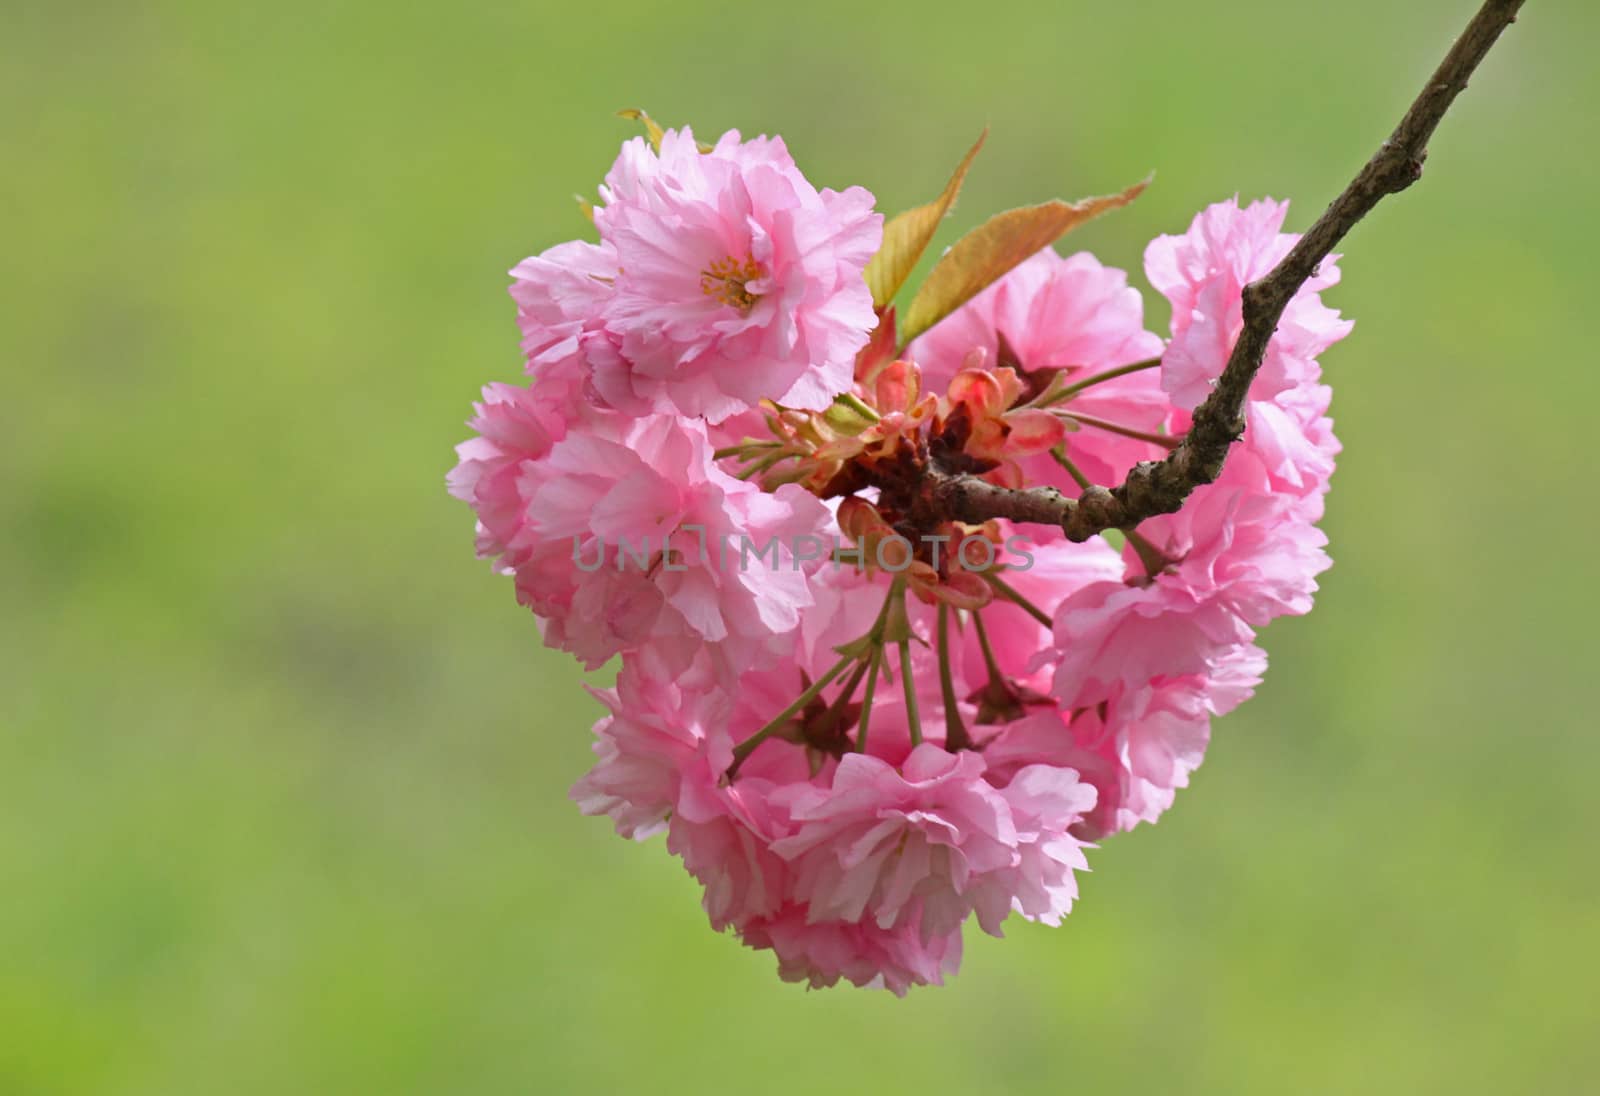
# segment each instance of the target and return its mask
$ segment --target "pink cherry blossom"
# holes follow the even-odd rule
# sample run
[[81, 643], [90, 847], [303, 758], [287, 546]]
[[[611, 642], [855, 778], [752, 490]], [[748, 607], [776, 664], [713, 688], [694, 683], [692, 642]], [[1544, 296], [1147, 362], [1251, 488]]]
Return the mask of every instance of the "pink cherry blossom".
[[[1196, 216], [1185, 236], [1160, 236], [1147, 247], [1144, 266], [1149, 280], [1172, 304], [1172, 340], [1163, 357], [1162, 384], [1177, 407], [1190, 411], [1202, 402], [1225, 364], [1242, 326], [1242, 290], [1245, 285], [1266, 275], [1299, 238], [1280, 232], [1289, 204], [1263, 199], [1241, 209], [1235, 199], [1211, 205]], [[1288, 305], [1250, 390], [1253, 399], [1263, 400], [1314, 377], [1316, 356], [1350, 332], [1352, 324], [1321, 303], [1320, 292], [1338, 283], [1340, 275], [1335, 255], [1324, 262]]]
[[479, 435], [457, 446], [458, 463], [446, 479], [449, 490], [456, 497], [472, 505], [478, 516], [477, 545], [480, 558], [492, 558], [505, 554], [522, 533], [526, 515], [517, 484], [524, 464], [543, 459], [566, 434], [568, 423], [566, 394], [557, 391], [553, 399], [544, 387], [531, 388], [496, 383], [483, 388], [483, 401], [474, 405], [474, 416], [468, 423]]
[[546, 397], [561, 400], [571, 408], [590, 391], [589, 377], [596, 368], [614, 367], [619, 359], [615, 342], [603, 327], [603, 305], [611, 298], [619, 267], [615, 250], [609, 245], [574, 241], [555, 246], [539, 255], [524, 260], [512, 269], [511, 295], [516, 302], [527, 371], [536, 377]]
[[620, 345], [620, 356], [596, 367], [592, 379], [602, 398], [619, 409], [668, 411], [720, 421], [767, 398], [798, 408], [823, 409], [851, 384], [854, 357], [877, 322], [862, 271], [881, 240], [882, 216], [872, 211], [873, 196], [863, 188], [818, 191], [797, 169], [779, 140], [744, 142], [731, 131], [708, 153], [700, 153], [690, 130], [667, 131], [656, 154], [642, 138], [627, 142], [603, 189], [595, 223], [621, 265], [602, 310], [605, 331]]
[[1172, 804], [1176, 790], [1187, 785], [1190, 774], [1201, 764], [1209, 738], [1211, 717], [1226, 714], [1250, 695], [1265, 669], [1265, 654], [1253, 646], [1241, 645], [1215, 654], [1206, 672], [1158, 679], [1134, 688], [1116, 685], [1105, 700], [1073, 711], [1039, 709], [1008, 728], [1004, 736], [985, 751], [994, 770], [1003, 774], [1020, 765], [1042, 762], [1074, 768], [1098, 792], [1098, 799], [1071, 832], [1090, 841], [1155, 820]]
[[914, 985], [942, 985], [944, 978], [957, 972], [962, 954], [962, 939], [960, 930], [926, 939], [912, 923], [898, 929], [884, 929], [871, 921], [813, 921], [803, 905], [789, 904], [772, 917], [753, 920], [740, 927], [740, 934], [747, 946], [775, 951], [779, 961], [779, 974], [785, 981], [806, 983], [812, 988], [830, 987], [843, 979], [861, 987], [882, 987], [902, 997]]
[[[942, 389], [977, 350], [986, 366], [1012, 364], [1028, 371], [1064, 370], [1067, 383], [1162, 355], [1161, 340], [1143, 327], [1143, 306], [1139, 291], [1129, 286], [1125, 272], [1104, 266], [1087, 252], [1064, 257], [1047, 248], [1027, 260], [912, 343], [907, 354], [922, 367], [927, 385]], [[1146, 431], [1160, 430], [1171, 408], [1153, 373], [1141, 371], [1083, 389], [1066, 408]], [[1098, 483], [1114, 483], [1135, 462], [1158, 453], [1149, 444], [1108, 433], [1081, 431], [1067, 437], [1069, 451], [1084, 473]], [[1077, 488], [1047, 456], [1025, 463], [1029, 483], [1050, 483], [1076, 496]], [[1001, 340], [1018, 361], [1001, 360]]]
[[984, 349], [991, 363], [997, 362], [1001, 337], [1019, 359], [1011, 364], [1030, 370], [1052, 368], [1093, 373], [1160, 355], [1160, 340], [1144, 328], [1140, 293], [1128, 285], [1125, 272], [1104, 266], [1092, 255], [1080, 252], [1067, 258], [1048, 248], [1032, 256], [910, 344], [910, 357], [922, 367], [928, 386], [940, 388], [949, 383], [974, 348]]
[[1064, 848], [1064, 829], [1094, 802], [1093, 789], [1075, 788], [1075, 774], [1062, 769], [1056, 778], [1068, 787], [1050, 792], [1034, 784], [1018, 791], [1019, 804], [1033, 806], [1049, 795], [1056, 797], [1056, 818], [1063, 830], [1045, 830], [1030, 813], [1030, 829], [1019, 831], [1008, 798], [984, 779], [984, 761], [968, 749], [955, 754], [923, 741], [898, 768], [866, 754], [850, 754], [840, 760], [830, 787], [802, 786], [781, 798], [795, 827], [794, 834], [773, 844], [774, 852], [794, 863], [796, 892], [813, 920], [855, 922], [869, 918], [886, 930], [917, 921], [926, 940], [951, 933], [976, 909], [985, 929], [995, 934], [1018, 891], [1026, 891], [1031, 906], [1045, 917], [1070, 902], [1070, 882], [1062, 877], [1083, 862]]
[[714, 928], [720, 929], [775, 914], [791, 888], [790, 866], [775, 852], [774, 843], [780, 827], [767, 782], [755, 777], [734, 782], [723, 780], [732, 752], [713, 736], [688, 769], [670, 825], [667, 846], [704, 887], [704, 907]]
[[711, 697], [708, 679], [696, 679], [693, 673], [676, 673], [648, 651], [624, 661], [615, 689], [590, 690], [611, 713], [594, 725], [596, 764], [573, 788], [571, 796], [585, 815], [609, 815], [621, 836], [638, 841], [663, 831], [679, 800], [686, 770], [690, 769], [715, 724], [727, 714]]
[[1122, 689], [1144, 687], [1158, 678], [1209, 673], [1230, 650], [1253, 641], [1255, 632], [1209, 589], [1197, 589], [1176, 576], [1164, 576], [1149, 584], [1100, 583], [1083, 589], [1063, 603], [1055, 617], [1056, 657], [1053, 691], [1065, 708], [1074, 710], [1107, 702]]
[[[592, 666], [645, 640], [679, 646], [687, 657], [696, 641], [717, 644], [733, 658], [754, 657], [768, 638], [793, 630], [810, 596], [805, 572], [796, 565], [789, 549], [802, 537], [820, 538], [829, 512], [817, 499], [795, 486], [769, 494], [718, 469], [701, 423], [653, 415], [566, 438], [543, 460], [526, 464], [519, 484], [528, 512], [526, 539], [545, 550], [517, 567], [519, 595], [547, 621], [547, 642], [573, 651]], [[746, 542], [758, 549], [776, 544], [775, 555], [753, 555]]]
[[1013, 910], [1027, 919], [1058, 926], [1079, 895], [1075, 872], [1088, 870], [1083, 841], [1071, 833], [1078, 821], [1095, 807], [1098, 792], [1094, 786], [1081, 780], [1076, 769], [1033, 763], [1016, 772], [1000, 791], [1010, 809], [1017, 839], [1015, 862], [1010, 867], [978, 876], [972, 889], [974, 910], [981, 927], [992, 935], [1001, 936], [1001, 923]]
[[807, 537], [820, 546], [829, 514], [823, 503], [796, 486], [769, 493], [729, 476], [715, 465], [703, 424], [660, 415], [635, 420], [590, 410], [577, 430], [538, 398], [538, 385], [532, 390], [493, 386], [473, 421], [482, 435], [462, 445], [450, 488], [479, 511], [479, 552], [516, 574], [519, 597], [544, 619], [546, 642], [576, 654], [591, 666], [649, 639], [679, 642], [685, 659], [693, 655], [692, 641], [720, 644], [734, 660], [758, 656], [766, 640], [794, 629], [810, 596], [806, 577], [791, 549]]
[[1161, 678], [1214, 672], [1217, 660], [1254, 639], [1255, 629], [1282, 615], [1309, 612], [1316, 587], [1315, 576], [1331, 564], [1324, 550], [1327, 537], [1296, 510], [1295, 499], [1263, 492], [1264, 476], [1250, 474], [1260, 468], [1246, 448], [1231, 455], [1222, 481], [1197, 490], [1181, 512], [1143, 523], [1139, 533], [1172, 563], [1152, 577], [1144, 575], [1144, 563], [1129, 550], [1130, 582], [1103, 582], [1084, 587], [1063, 601], [1055, 615], [1055, 693], [1070, 709], [1107, 701], [1118, 685], [1134, 689]]

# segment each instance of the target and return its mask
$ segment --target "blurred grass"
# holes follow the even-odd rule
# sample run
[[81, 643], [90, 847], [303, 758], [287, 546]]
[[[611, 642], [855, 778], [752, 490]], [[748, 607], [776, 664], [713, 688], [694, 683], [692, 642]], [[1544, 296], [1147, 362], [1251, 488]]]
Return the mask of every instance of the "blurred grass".
[[590, 192], [628, 128], [609, 111], [642, 104], [664, 120], [783, 133], [813, 179], [872, 187], [890, 212], [932, 195], [982, 124], [994, 129], [954, 220], [1047, 196], [1105, 192], [1159, 169], [1150, 193], [1073, 241], [1136, 270], [1143, 241], [1231, 192], [1292, 197], [1302, 226], [1385, 134], [1471, 7], [1466, 0], [1315, 5], [1026, 2], [957, 11], [910, 4], [416, 6], [350, 2], [249, 8], [169, 2], [13, 8], [0, 49], [5, 397], [0, 406], [0, 1093], [789, 1092], [1582, 1092], [1595, 1071], [1600, 922], [1592, 703], [1597, 523], [1588, 428], [1598, 392], [1590, 322], [1596, 218], [1594, 8], [1535, 1], [1440, 131], [1425, 182], [1356, 230], [1334, 299], [1359, 325], [1327, 361], [1346, 450], [1327, 521], [1337, 561], [1314, 617], [1269, 630], [1274, 667], [1259, 698], [1220, 724], [1207, 766], [1161, 826], [1107, 843], [1066, 928], [1015, 927], [1005, 944], [971, 936], [963, 975], [942, 992], [808, 994], [775, 980], [772, 962], [706, 930], [694, 886], [658, 845], [632, 849], [566, 803], [595, 709], [499, 581], [470, 559], [470, 518], [441, 486], [476, 387], [519, 372], [504, 269], [580, 228], [571, 195]]

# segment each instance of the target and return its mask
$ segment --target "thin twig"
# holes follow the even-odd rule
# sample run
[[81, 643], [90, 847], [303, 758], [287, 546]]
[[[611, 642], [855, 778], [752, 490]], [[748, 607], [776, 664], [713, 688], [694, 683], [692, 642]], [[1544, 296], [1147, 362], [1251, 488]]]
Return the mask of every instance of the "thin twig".
[[1059, 525], [1071, 541], [1080, 542], [1110, 528], [1129, 529], [1151, 516], [1177, 511], [1194, 488], [1217, 480], [1231, 445], [1245, 433], [1245, 399], [1285, 307], [1343, 238], [1382, 198], [1410, 187], [1421, 175], [1431, 135], [1482, 59], [1517, 15], [1525, 0], [1486, 0], [1389, 137], [1352, 181], [1268, 275], [1243, 287], [1243, 326], [1224, 369], [1207, 399], [1196, 409], [1191, 426], [1181, 442], [1164, 460], [1136, 464], [1121, 485], [1111, 489], [1091, 487], [1073, 501], [1046, 487], [1008, 491], [967, 476], [933, 472], [922, 487], [927, 505], [960, 521], [979, 523], [994, 518]]

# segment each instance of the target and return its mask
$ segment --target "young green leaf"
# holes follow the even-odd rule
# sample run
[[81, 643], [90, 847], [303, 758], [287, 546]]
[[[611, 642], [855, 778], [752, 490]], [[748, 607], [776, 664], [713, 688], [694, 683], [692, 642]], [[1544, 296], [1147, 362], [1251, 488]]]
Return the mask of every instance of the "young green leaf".
[[971, 165], [987, 136], [986, 128], [959, 164], [940, 196], [934, 201], [900, 213], [886, 223], [881, 247], [865, 268], [865, 278], [872, 291], [875, 308], [881, 311], [888, 305], [914, 268], [941, 221], [953, 205]]
[[1073, 228], [1106, 211], [1128, 204], [1148, 186], [1148, 179], [1114, 195], [1088, 198], [1075, 202], [1057, 200], [1000, 213], [964, 236], [940, 259], [916, 293], [901, 322], [899, 333], [903, 346], [1038, 251], [1047, 246]]

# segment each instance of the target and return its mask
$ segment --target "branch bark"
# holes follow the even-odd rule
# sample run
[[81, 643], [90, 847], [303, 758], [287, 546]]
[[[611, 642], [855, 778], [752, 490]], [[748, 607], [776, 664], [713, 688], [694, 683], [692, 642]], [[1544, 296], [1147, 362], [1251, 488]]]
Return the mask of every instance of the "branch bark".
[[1217, 480], [1231, 446], [1245, 431], [1244, 409], [1249, 390], [1287, 304], [1350, 230], [1385, 197], [1405, 189], [1421, 178], [1428, 142], [1440, 121], [1502, 32], [1514, 21], [1525, 0], [1486, 0], [1400, 121], [1399, 126], [1272, 272], [1243, 289], [1243, 326], [1224, 369], [1207, 399], [1196, 410], [1190, 430], [1165, 460], [1137, 464], [1119, 487], [1090, 487], [1075, 501], [1048, 487], [1008, 491], [967, 475], [933, 474], [923, 486], [927, 503], [958, 520], [976, 523], [997, 517], [1023, 522], [1058, 524], [1072, 541], [1080, 542], [1111, 528], [1130, 529], [1149, 517], [1177, 511], [1194, 488]]

